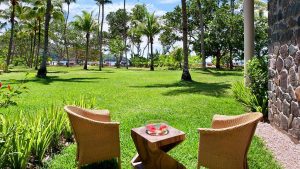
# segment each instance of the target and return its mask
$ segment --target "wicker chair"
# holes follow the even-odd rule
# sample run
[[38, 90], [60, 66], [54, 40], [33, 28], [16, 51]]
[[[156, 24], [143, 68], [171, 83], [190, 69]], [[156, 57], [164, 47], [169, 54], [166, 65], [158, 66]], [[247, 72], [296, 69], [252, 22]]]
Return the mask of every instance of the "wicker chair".
[[114, 158], [118, 158], [118, 163], [119, 169], [121, 168], [120, 148], [119, 129], [119, 123], [115, 122], [111, 122], [109, 112], [108, 110], [95, 110], [83, 109], [78, 107], [72, 106], [65, 106], [64, 108], [68, 115], [75, 138], [77, 145], [77, 154], [78, 168], [86, 164], [90, 164], [105, 160], [109, 160]]
[[212, 128], [210, 129], [199, 128], [200, 138], [199, 146], [198, 163], [198, 169], [202, 166], [212, 169], [248, 169], [247, 157], [247, 153], [258, 122], [262, 119], [262, 113], [248, 113], [242, 115], [234, 116], [230, 116], [214, 115], [212, 123]]

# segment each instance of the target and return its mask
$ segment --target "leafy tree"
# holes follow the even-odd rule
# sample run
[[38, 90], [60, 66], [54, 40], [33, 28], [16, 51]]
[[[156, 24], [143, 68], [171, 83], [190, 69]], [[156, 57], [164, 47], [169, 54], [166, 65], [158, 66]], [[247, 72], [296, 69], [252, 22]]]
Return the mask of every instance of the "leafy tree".
[[74, 27], [81, 31], [85, 32], [86, 40], [86, 53], [84, 67], [83, 69], [87, 70], [87, 64], [89, 56], [89, 52], [90, 38], [91, 31], [95, 28], [96, 25], [94, 20], [93, 17], [93, 12], [89, 13], [86, 11], [82, 11], [82, 16], [76, 15], [75, 17], [75, 21], [73, 23]]
[[160, 27], [157, 20], [157, 17], [155, 17], [154, 13], [152, 14], [147, 14], [146, 20], [145, 22], [140, 24], [140, 30], [142, 34], [147, 36], [150, 42], [151, 52], [151, 59], [150, 70], [153, 71], [154, 71], [154, 63], [153, 50], [153, 46], [154, 38], [160, 31]]
[[124, 42], [120, 36], [117, 36], [115, 37], [111, 39], [110, 38], [109, 45], [109, 49], [111, 53], [115, 56], [116, 60], [116, 67], [119, 68], [120, 68], [120, 63], [122, 59], [122, 54], [124, 50], [125, 46]]
[[192, 80], [191, 76], [189, 72], [189, 68], [188, 55], [189, 55], [188, 50], [188, 37], [187, 39], [188, 33], [188, 26], [186, 6], [186, 0], [181, 0], [182, 6], [182, 20], [183, 38], [183, 48], [184, 60], [184, 64], [183, 71], [181, 79], [184, 81], [192, 81]]

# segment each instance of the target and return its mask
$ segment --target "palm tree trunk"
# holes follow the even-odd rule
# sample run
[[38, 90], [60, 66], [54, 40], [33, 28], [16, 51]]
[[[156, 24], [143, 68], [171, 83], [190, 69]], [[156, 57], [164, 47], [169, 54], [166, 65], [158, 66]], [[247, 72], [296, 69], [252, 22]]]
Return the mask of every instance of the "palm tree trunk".
[[32, 68], [32, 59], [34, 51], [33, 48], [34, 50], [33, 45], [33, 41], [34, 35], [31, 34], [30, 37], [30, 50], [28, 58], [28, 62], [27, 66], [30, 68]]
[[37, 32], [36, 29], [37, 24], [35, 20], [35, 23], [34, 35], [33, 44], [33, 51], [31, 61], [31, 69], [33, 67], [35, 56], [36, 41]]
[[150, 71], [154, 71], [154, 62], [153, 58], [154, 60], [153, 55], [153, 37], [150, 37], [150, 41], [151, 53], [151, 57], [150, 55], [151, 58]]
[[69, 9], [70, 3], [67, 3], [68, 8], [67, 13], [65, 24], [64, 33], [64, 43], [66, 52], [67, 60], [66, 66], [69, 67], [69, 63], [70, 61], [69, 57], [68, 44], [66, 35], [68, 34], [66, 34], [68, 23], [69, 13]]
[[90, 35], [89, 31], [86, 35], [86, 55], [85, 59], [84, 68], [82, 69], [87, 70], [87, 66], [89, 51], [89, 39]]
[[200, 20], [200, 30], [201, 34], [200, 39], [201, 47], [202, 63], [202, 68], [206, 68], [206, 61], [204, 41], [204, 20], [203, 16], [202, 7], [200, 0], [197, 0], [199, 10]]
[[5, 72], [8, 72], [9, 70], [8, 71], [9, 67], [10, 62], [11, 64], [12, 49], [13, 45], [14, 33], [15, 17], [15, 10], [16, 2], [13, 0], [11, 1], [12, 5], [12, 9], [10, 21], [11, 21], [11, 26], [10, 39], [9, 44], [8, 53], [6, 61]]
[[[127, 52], [127, 30], [126, 25], [126, 21], [124, 18], [124, 46], [125, 44], [124, 52], [126, 60], [126, 69], [128, 69], [128, 65]], [[124, 15], [126, 15], [126, 0], [124, 0]]]
[[37, 50], [35, 64], [35, 70], [38, 70], [38, 66], [40, 54], [40, 50], [41, 36], [41, 22], [39, 19], [38, 24], [38, 41]]
[[183, 44], [184, 60], [183, 71], [181, 79], [185, 81], [192, 81], [192, 80], [191, 76], [189, 72], [188, 57], [188, 45], [187, 36], [188, 36], [187, 17], [186, 4], [186, 0], [181, 0], [182, 4], [182, 18], [183, 36]]
[[44, 39], [44, 48], [42, 61], [39, 69], [37, 75], [37, 77], [41, 78], [45, 78], [47, 74], [47, 67], [48, 44], [49, 39], [48, 38], [49, 29], [49, 25], [51, 17], [51, 0], [47, 0], [47, 5], [45, 17], [45, 22]]
[[104, 15], [105, 15], [104, 11], [105, 7], [104, 9], [104, 4], [102, 4], [102, 17], [101, 22], [100, 37], [100, 43], [101, 41], [100, 46], [100, 52], [101, 50], [100, 55], [100, 60], [101, 64], [100, 62], [102, 69], [103, 67], [103, 31], [104, 19]]
[[99, 29], [101, 29], [102, 21], [100, 26], [100, 18], [101, 6], [102, 6], [99, 2], [98, 7], [98, 26], [101, 28], [98, 28], [98, 33], [99, 43], [99, 71], [102, 71], [101, 59], [102, 55], [101, 56], [102, 51], [101, 46], [101, 41], [102, 39], [100, 33], [101, 35], [101, 31]]

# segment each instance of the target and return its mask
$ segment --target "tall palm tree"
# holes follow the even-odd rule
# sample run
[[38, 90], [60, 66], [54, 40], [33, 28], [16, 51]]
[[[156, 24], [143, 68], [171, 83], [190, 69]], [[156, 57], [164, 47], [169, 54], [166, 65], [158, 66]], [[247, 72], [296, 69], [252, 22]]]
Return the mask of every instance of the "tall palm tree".
[[73, 23], [74, 27], [79, 30], [85, 32], [86, 36], [86, 53], [84, 67], [83, 69], [87, 70], [87, 64], [89, 53], [89, 48], [90, 34], [92, 30], [93, 30], [96, 25], [93, 18], [93, 12], [89, 13], [86, 11], [82, 11], [82, 16], [76, 15], [75, 17], [75, 21]]
[[191, 76], [189, 72], [188, 57], [189, 53], [188, 55], [187, 33], [188, 34], [187, 18], [186, 1], [187, 0], [181, 0], [182, 4], [182, 19], [183, 37], [183, 44], [184, 62], [183, 71], [181, 79], [185, 81], [192, 81], [192, 80]]
[[49, 25], [51, 18], [51, 12], [52, 4], [51, 0], [47, 0], [46, 10], [45, 17], [45, 21], [44, 38], [44, 48], [42, 61], [39, 69], [37, 73], [37, 77], [41, 78], [45, 78], [47, 74], [47, 69], [46, 65], [48, 52], [48, 41], [49, 41], [48, 37], [49, 29]]
[[47, 61], [49, 53], [48, 54], [49, 36], [49, 26], [51, 18], [52, 16], [54, 19], [58, 19], [62, 21], [64, 18], [62, 11], [62, 7], [59, 1], [53, 1], [56, 2], [52, 4], [52, 0], [47, 0], [46, 5], [45, 19], [44, 34], [44, 48], [42, 60], [40, 67], [37, 73], [37, 77], [42, 78], [46, 78], [47, 74]]
[[[104, 8], [105, 10], [104, 6], [107, 4], [111, 4], [113, 2], [110, 0], [95, 0], [99, 8], [98, 13], [98, 26], [101, 28], [98, 28], [99, 47], [99, 69], [101, 72], [103, 65], [103, 53], [102, 49], [103, 45], [103, 32], [104, 16]], [[101, 25], [100, 22], [100, 18], [101, 6], [102, 8], [102, 12]]]
[[157, 19], [154, 14], [148, 14], [146, 15], [146, 19], [145, 23], [141, 23], [140, 27], [141, 33], [147, 36], [149, 40], [150, 44], [151, 52], [151, 58], [150, 71], [154, 71], [154, 64], [153, 47], [153, 43], [155, 35], [159, 34], [160, 30], [160, 27], [158, 23]]
[[200, 40], [201, 46], [202, 64], [202, 68], [206, 68], [206, 61], [204, 41], [204, 20], [203, 16], [202, 5], [200, 1], [201, 0], [197, 0], [197, 4], [199, 9], [199, 13], [200, 25], [201, 36]]
[[64, 1], [67, 5], [68, 9], [67, 7], [67, 15], [65, 21], [64, 36], [64, 42], [67, 58], [67, 62], [66, 66], [69, 67], [69, 62], [70, 58], [69, 60], [68, 44], [67, 33], [66, 35], [68, 23], [69, 13], [70, 4], [73, 2], [74, 3], [76, 3], [76, 0], [64, 0]]
[[[124, 36], [123, 34], [124, 38], [124, 46], [125, 44], [124, 52], [126, 60], [126, 67], [128, 70], [128, 66], [127, 51], [127, 24], [125, 19], [124, 21]], [[126, 15], [126, 0], [124, 0], [124, 15]]]
[[8, 67], [10, 63], [11, 59], [12, 51], [14, 36], [15, 20], [15, 14], [16, 6], [18, 5], [19, 1], [17, 0], [0, 0], [0, 2], [9, 1], [10, 1], [12, 9], [11, 12], [10, 17], [11, 27], [10, 34], [10, 38], [8, 52], [6, 60], [6, 63], [5, 72], [8, 72]]
[[[45, 5], [43, 1], [41, 0], [37, 0], [33, 2], [33, 6], [32, 10], [29, 11], [28, 16], [35, 19], [35, 26], [36, 26], [34, 42], [34, 48], [36, 45], [35, 61], [34, 66], [35, 64], [35, 70], [38, 70], [38, 66], [40, 55], [41, 42], [42, 30], [42, 24], [44, 20], [45, 10]], [[38, 37], [37, 41], [37, 45], [36, 44], [36, 33]]]

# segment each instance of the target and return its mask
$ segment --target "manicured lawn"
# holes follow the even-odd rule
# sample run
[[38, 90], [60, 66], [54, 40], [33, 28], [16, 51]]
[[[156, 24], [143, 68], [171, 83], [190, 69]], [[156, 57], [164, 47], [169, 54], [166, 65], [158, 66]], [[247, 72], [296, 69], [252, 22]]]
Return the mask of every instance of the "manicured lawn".
[[[35, 72], [30, 72], [26, 85], [29, 89], [29, 92], [22, 95], [18, 100], [18, 106], [0, 109], [0, 112], [8, 116], [24, 111], [28, 113], [48, 107], [53, 103], [62, 107], [65, 102], [71, 102], [84, 96], [94, 98], [98, 109], [109, 109], [113, 120], [121, 123], [120, 127], [121, 139], [122, 165], [125, 169], [130, 168], [130, 161], [136, 152], [134, 145], [130, 136], [130, 129], [144, 125], [147, 120], [156, 119], [162, 119], [169, 122], [169, 124], [185, 132], [187, 139], [180, 145], [171, 151], [170, 154], [184, 164], [187, 168], [192, 169], [196, 168], [197, 163], [198, 139], [197, 127], [210, 127], [211, 120], [214, 114], [236, 115], [245, 112], [244, 108], [232, 97], [230, 88], [232, 82], [242, 80], [242, 72], [231, 72], [227, 71], [219, 72], [212, 70], [203, 71], [197, 70], [191, 72], [194, 82], [188, 83], [180, 82], [181, 71], [159, 71], [151, 72], [143, 69], [119, 70], [106, 68], [101, 72], [91, 69], [85, 72], [78, 67], [69, 68], [51, 67], [49, 70], [49, 79], [35, 79]], [[251, 146], [249, 156], [249, 162], [250, 168], [279, 168], [275, 161], [259, 139], [255, 138]], [[76, 168], [75, 159], [75, 153], [76, 149], [75, 145], [71, 145], [63, 150], [61, 154], [57, 155], [49, 162], [46, 168], [55, 168], [59, 169]], [[24, 78], [24, 71], [20, 70], [9, 74], [0, 75], [1, 80], [5, 82], [10, 79], [15, 79], [20, 80]]]

